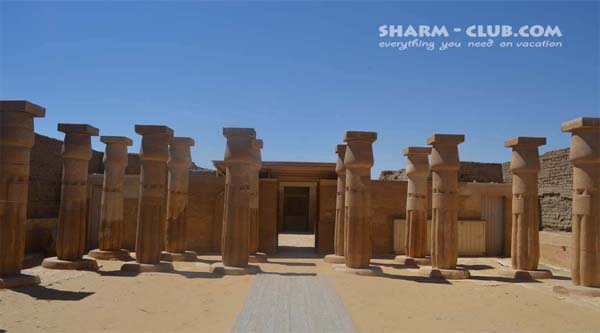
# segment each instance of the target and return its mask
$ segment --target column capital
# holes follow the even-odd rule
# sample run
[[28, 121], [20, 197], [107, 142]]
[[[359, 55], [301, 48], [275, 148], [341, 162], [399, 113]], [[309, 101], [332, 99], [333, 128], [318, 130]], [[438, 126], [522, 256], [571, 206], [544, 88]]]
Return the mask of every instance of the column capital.
[[538, 145], [539, 146], [545, 145], [547, 139], [543, 137], [516, 137], [506, 141], [504, 144], [506, 148], [512, 148], [512, 155], [510, 168], [513, 173], [525, 173], [527, 172], [536, 173], [540, 170], [541, 166], [539, 159]]
[[337, 144], [336, 147], [335, 152], [338, 156], [336, 163], [335, 171], [338, 176], [344, 176], [346, 170], [344, 162], [346, 150], [347, 150], [347, 145], [341, 144]]
[[223, 128], [223, 134], [226, 138], [235, 137], [247, 137], [256, 138], [256, 133], [255, 129], [251, 128]]
[[465, 136], [460, 134], [434, 134], [427, 139], [427, 144], [432, 145], [430, 168], [432, 170], [459, 170], [460, 164], [458, 149], [458, 145], [465, 141]]
[[546, 138], [544, 137], [514, 137], [504, 142], [504, 146], [508, 148], [512, 146], [513, 149], [521, 146], [525, 147], [537, 147], [542, 146], [546, 144]]
[[144, 135], [153, 135], [164, 134], [168, 135], [172, 137], [174, 133], [172, 129], [167, 126], [161, 125], [137, 125], [136, 123], [135, 127], [135, 131], [137, 134]]
[[440, 145], [444, 144], [453, 145], [457, 145], [465, 141], [465, 136], [461, 134], [434, 134], [427, 139], [427, 144], [430, 145]]
[[57, 130], [66, 134], [79, 134], [91, 136], [99, 136], [99, 129], [88, 124], [83, 124], [63, 123], [58, 123]]
[[423, 155], [427, 156], [427, 155], [431, 154], [432, 148], [430, 147], [408, 147], [402, 150], [403, 155], [408, 157], [411, 156], [418, 156]]
[[570, 132], [582, 130], [600, 130], [600, 117], [583, 117], [562, 123], [561, 128], [561, 132]]
[[25, 100], [0, 100], [0, 112], [22, 112], [30, 114], [34, 117], [44, 117], [46, 110], [45, 108]]
[[192, 138], [188, 137], [173, 137], [170, 142], [171, 145], [183, 146], [187, 146], [190, 147], [195, 145], [195, 142]]
[[255, 146], [256, 133], [253, 128], [223, 128], [223, 135], [227, 138], [226, 149], [224, 158], [224, 162], [226, 165], [235, 163], [248, 164], [254, 163], [255, 157], [255, 151], [254, 144]]
[[345, 142], [356, 141], [364, 141], [371, 142], [371, 143], [377, 140], [377, 133], [375, 132], [359, 131], [347, 131], [344, 136], [344, 140]]
[[127, 146], [132, 146], [133, 142], [130, 138], [123, 136], [100, 136], [100, 141], [106, 144], [123, 144]]
[[572, 132], [571, 143], [569, 154], [569, 158], [574, 165], [591, 164], [596, 164], [600, 163], [600, 117], [593, 118], [591, 117], [583, 117], [563, 123], [560, 129], [564, 132]]

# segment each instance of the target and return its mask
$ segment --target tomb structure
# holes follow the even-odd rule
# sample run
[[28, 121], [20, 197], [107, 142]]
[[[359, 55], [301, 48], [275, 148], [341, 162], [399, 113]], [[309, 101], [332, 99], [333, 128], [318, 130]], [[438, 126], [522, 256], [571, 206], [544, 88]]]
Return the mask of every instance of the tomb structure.
[[30, 163], [30, 155], [35, 139], [33, 117], [45, 117], [45, 108], [26, 101], [0, 101], [0, 214], [2, 221], [0, 221], [0, 289], [18, 287], [41, 283], [38, 276], [21, 273], [25, 250], [25, 225], [26, 221]]
[[99, 248], [90, 251], [89, 256], [96, 259], [109, 260], [128, 260], [131, 258], [128, 250], [122, 248], [124, 229], [123, 210], [124, 204], [123, 187], [125, 172], [128, 162], [128, 154], [127, 147], [132, 145], [133, 141], [129, 138], [121, 136], [101, 136], [100, 141], [106, 144], [105, 153], [103, 157], [104, 169], [104, 174], [100, 212], [100, 220], [98, 244]]
[[427, 147], [409, 147], [404, 149], [403, 153], [407, 158], [406, 174], [408, 179], [407, 190], [406, 219], [405, 244], [405, 256], [398, 256], [394, 259], [397, 263], [405, 265], [431, 265], [431, 259], [425, 256], [428, 252], [427, 245], [428, 236], [427, 229], [427, 205], [428, 177], [430, 172], [428, 156], [431, 152], [431, 148]]
[[121, 269], [125, 271], [148, 272], [174, 270], [171, 263], [159, 260], [164, 246], [164, 240], [161, 236], [161, 225], [165, 225], [166, 209], [167, 162], [169, 156], [168, 146], [173, 136], [173, 130], [166, 126], [154, 125], [135, 125], [135, 131], [142, 136], [141, 146], [139, 155], [141, 163], [140, 186], [136, 240], [135, 262], [123, 264]]
[[370, 265], [372, 250], [370, 224], [371, 213], [370, 208], [370, 202], [371, 168], [374, 164], [372, 144], [377, 138], [377, 133], [373, 132], [349, 131], [345, 133], [344, 140], [347, 144], [344, 160], [346, 171], [345, 216], [345, 237], [344, 244], [345, 264], [337, 264], [333, 266], [336, 271], [361, 275], [376, 275], [381, 273], [380, 267]]
[[57, 129], [65, 134], [62, 152], [63, 165], [60, 207], [56, 240], [56, 257], [46, 258], [42, 263], [43, 267], [51, 269], [99, 269], [96, 260], [82, 257], [86, 252], [87, 204], [88, 163], [92, 156], [91, 141], [91, 136], [97, 136], [99, 132], [98, 128], [85, 124], [68, 124], [60, 123]]
[[341, 264], [345, 263], [344, 250], [345, 228], [344, 222], [345, 200], [346, 174], [346, 169], [344, 165], [344, 160], [346, 149], [346, 145], [337, 145], [336, 150], [337, 158], [335, 170], [337, 175], [337, 182], [336, 199], [334, 235], [334, 253], [326, 256], [324, 260], [329, 263], [337, 264]]
[[249, 259], [250, 200], [251, 184], [250, 170], [256, 155], [254, 151], [256, 136], [255, 130], [251, 128], [223, 128], [223, 134], [227, 140], [225, 154], [223, 162], [226, 168], [221, 250], [222, 256], [222, 262], [211, 264], [210, 271], [216, 274], [241, 275], [257, 272], [257, 267], [248, 265]]
[[165, 241], [166, 249], [161, 255], [162, 260], [171, 261], [197, 261], [197, 254], [193, 251], [187, 251], [186, 233], [187, 229], [186, 214], [188, 203], [189, 177], [189, 170], [192, 164], [190, 147], [194, 145], [194, 139], [186, 137], [175, 137], [171, 140], [169, 148], [170, 156], [167, 163], [168, 169], [168, 189], [167, 204], [166, 237]]
[[249, 204], [250, 210], [249, 253], [249, 262], [266, 262], [268, 256], [264, 253], [259, 251], [259, 220], [260, 216], [259, 205], [259, 200], [260, 184], [259, 173], [262, 166], [262, 161], [261, 150], [263, 147], [263, 142], [260, 138], [254, 141], [253, 151], [254, 155], [253, 163], [250, 164], [250, 186], [251, 188]]
[[560, 129], [564, 132], [571, 132], [571, 141], [569, 157], [573, 166], [573, 190], [572, 225], [571, 271], [573, 287], [567, 289], [572, 293], [580, 293], [588, 295], [599, 296], [600, 280], [600, 151], [600, 118], [583, 117], [563, 123]]
[[540, 137], [515, 137], [505, 142], [505, 147], [512, 148], [512, 155], [510, 167], [512, 174], [512, 226], [511, 249], [511, 269], [501, 270], [501, 275], [521, 279], [535, 279], [552, 278], [552, 273], [548, 270], [538, 270], [540, 252], [539, 245], [539, 222], [540, 216], [538, 198], [538, 175], [540, 168], [540, 163], [538, 147], [546, 144], [546, 138]]
[[460, 167], [458, 144], [464, 142], [464, 135], [442, 134], [435, 134], [427, 139], [427, 144], [432, 145], [430, 168], [432, 173], [432, 186], [431, 263], [431, 267], [421, 267], [420, 271], [422, 275], [430, 277], [450, 279], [464, 279], [470, 277], [469, 270], [457, 269], [458, 249], [458, 171]]

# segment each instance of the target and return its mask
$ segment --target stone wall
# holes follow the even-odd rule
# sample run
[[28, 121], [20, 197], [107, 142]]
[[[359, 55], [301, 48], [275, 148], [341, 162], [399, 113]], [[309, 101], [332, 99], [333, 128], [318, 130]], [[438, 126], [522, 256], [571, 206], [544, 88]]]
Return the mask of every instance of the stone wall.
[[[460, 164], [459, 177], [459, 181], [464, 182], [493, 183], [503, 183], [503, 165], [499, 163], [486, 163], [463, 161]], [[397, 171], [387, 170], [381, 172], [379, 180], [400, 181], [406, 181], [407, 179], [404, 168]]]

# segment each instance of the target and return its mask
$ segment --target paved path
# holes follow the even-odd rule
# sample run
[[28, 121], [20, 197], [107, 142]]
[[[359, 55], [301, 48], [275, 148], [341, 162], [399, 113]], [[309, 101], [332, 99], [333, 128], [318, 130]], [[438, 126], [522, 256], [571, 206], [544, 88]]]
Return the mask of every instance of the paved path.
[[334, 287], [328, 279], [319, 275], [293, 273], [283, 274], [260, 274], [256, 276], [256, 280], [232, 330], [234, 332], [353, 332], [357, 332], [357, 328], [346, 311]]

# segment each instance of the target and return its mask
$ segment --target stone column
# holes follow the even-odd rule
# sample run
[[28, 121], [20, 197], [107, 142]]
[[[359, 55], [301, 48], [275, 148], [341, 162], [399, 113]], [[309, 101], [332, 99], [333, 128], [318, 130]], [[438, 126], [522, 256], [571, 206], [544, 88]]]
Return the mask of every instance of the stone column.
[[512, 155], [510, 168], [513, 175], [512, 182], [512, 226], [511, 249], [511, 270], [501, 270], [501, 275], [521, 279], [533, 279], [552, 278], [552, 273], [547, 270], [538, 270], [539, 256], [539, 227], [540, 217], [538, 195], [538, 176], [540, 165], [538, 147], [546, 144], [546, 139], [542, 137], [516, 137], [504, 142], [505, 147], [512, 148]]
[[99, 235], [99, 248], [94, 250], [90, 251], [89, 256], [96, 259], [109, 260], [113, 259], [120, 260], [128, 260], [131, 258], [128, 250], [122, 248], [122, 243], [124, 230], [123, 211], [124, 202], [123, 193], [123, 187], [125, 172], [128, 162], [128, 154], [127, 147], [132, 145], [132, 139], [121, 136], [101, 136], [100, 141], [106, 144], [105, 153], [103, 159], [104, 167], [104, 173], [102, 197], [101, 201]]
[[87, 195], [88, 165], [92, 156], [91, 141], [91, 136], [96, 136], [100, 133], [98, 129], [86, 124], [64, 124], [58, 124], [58, 131], [65, 132], [65, 137], [62, 152], [63, 165], [61, 197], [56, 244], [57, 257], [47, 258], [42, 262], [42, 267], [53, 269], [98, 269], [97, 261], [82, 257], [86, 253], [87, 203]]
[[259, 203], [260, 181], [259, 173], [262, 166], [261, 150], [263, 147], [263, 141], [260, 139], [256, 139], [253, 148], [254, 157], [250, 172], [250, 186], [251, 188], [249, 205], [250, 209], [250, 221], [249, 244], [249, 262], [266, 262], [267, 258], [266, 254], [258, 251], [259, 247], [259, 228], [260, 220]]
[[377, 138], [377, 133], [370, 132], [347, 131], [343, 140], [348, 143], [344, 158], [346, 172], [345, 217], [345, 264], [334, 265], [335, 270], [360, 275], [375, 275], [381, 273], [381, 268], [369, 265], [372, 254], [370, 228], [371, 221], [370, 202], [370, 170], [374, 163], [372, 145]]
[[30, 152], [35, 142], [34, 123], [34, 117], [45, 117], [45, 108], [26, 101], [0, 101], [0, 289], [18, 287], [40, 283], [39, 276], [21, 274], [22, 265], [25, 249], [25, 226], [26, 222], [30, 159]]
[[395, 262], [406, 265], [431, 265], [431, 259], [426, 257], [428, 236], [427, 231], [427, 205], [428, 177], [430, 172], [428, 156], [431, 152], [431, 148], [425, 147], [409, 147], [404, 149], [403, 153], [407, 158], [406, 174], [408, 178], [407, 191], [406, 218], [405, 247], [405, 256], [396, 256]]
[[573, 166], [573, 187], [571, 269], [572, 281], [575, 286], [600, 288], [600, 157], [600, 118], [591, 118], [585, 117], [563, 123], [561, 128], [563, 132], [571, 132], [570, 160]]
[[458, 150], [458, 145], [464, 141], [464, 135], [435, 134], [427, 139], [427, 144], [432, 145], [431, 161], [430, 166], [432, 173], [432, 228], [431, 255], [432, 267], [422, 267], [421, 272], [424, 276], [452, 279], [461, 279], [470, 278], [468, 270], [457, 269], [458, 247], [458, 172], [460, 165]]
[[138, 217], [136, 239], [136, 263], [124, 263], [121, 270], [140, 272], [165, 271], [173, 270], [172, 263], [160, 261], [161, 252], [164, 247], [164, 240], [161, 236], [161, 224], [165, 224], [166, 212], [167, 161], [169, 156], [168, 146], [173, 136], [173, 130], [166, 126], [154, 125], [135, 125], [135, 131], [142, 136], [140, 152], [141, 169], [140, 180], [140, 191], [138, 209]]
[[250, 169], [255, 157], [253, 151], [255, 140], [255, 130], [250, 128], [223, 128], [223, 134], [227, 140], [224, 161], [226, 169], [222, 240], [222, 261], [211, 265], [210, 271], [217, 274], [242, 275], [256, 271], [256, 266], [248, 266], [249, 256], [248, 248], [250, 212], [249, 205], [251, 188], [250, 183]]
[[325, 256], [325, 262], [336, 264], [341, 264], [345, 263], [344, 251], [345, 229], [344, 221], [345, 199], [346, 177], [346, 169], [344, 164], [344, 160], [346, 149], [346, 145], [337, 145], [335, 151], [338, 156], [336, 163], [337, 182], [336, 201], [335, 229], [334, 232], [334, 253], [329, 255]]
[[172, 139], [169, 147], [170, 157], [167, 163], [169, 172], [168, 179], [167, 213], [166, 228], [166, 251], [162, 251], [161, 258], [167, 261], [197, 261], [197, 256], [196, 252], [190, 251], [186, 251], [187, 244], [186, 235], [187, 230], [186, 215], [188, 202], [189, 174], [192, 161], [190, 147], [194, 145], [194, 139], [186, 137], [176, 137]]

